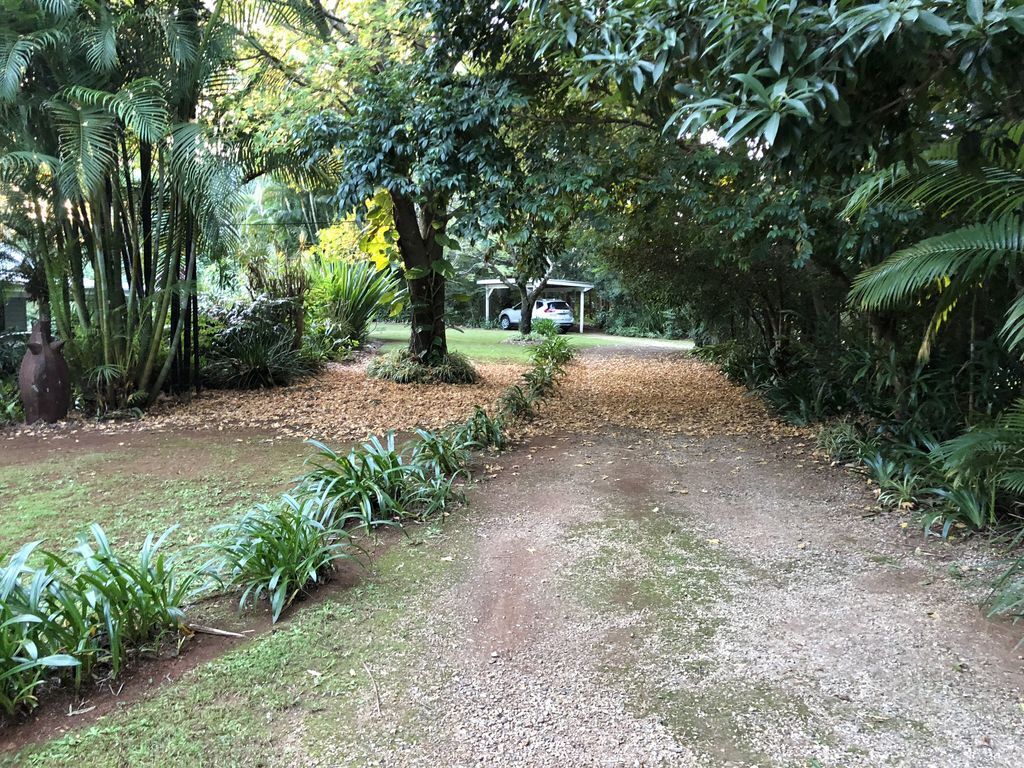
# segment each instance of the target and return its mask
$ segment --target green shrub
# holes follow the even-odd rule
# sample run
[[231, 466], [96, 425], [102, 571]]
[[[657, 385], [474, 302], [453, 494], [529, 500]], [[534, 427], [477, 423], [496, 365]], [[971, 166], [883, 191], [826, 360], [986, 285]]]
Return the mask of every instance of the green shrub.
[[464, 468], [451, 475], [446, 475], [438, 473], [424, 475], [416, 489], [417, 508], [420, 519], [425, 519], [439, 513], [443, 516], [453, 501], [464, 502], [464, 493], [455, 485], [460, 476], [469, 474]]
[[637, 326], [627, 325], [612, 325], [607, 328], [606, 332], [611, 335], [638, 338], [660, 338], [664, 335], [659, 331]]
[[527, 372], [523, 374], [523, 379], [527, 386], [527, 390], [531, 399], [539, 399], [544, 397], [552, 391], [555, 385], [556, 369], [553, 364], [536, 365]]
[[500, 417], [508, 421], [517, 421], [523, 419], [529, 420], [534, 417], [533, 400], [520, 385], [514, 385], [505, 390], [498, 404]]
[[295, 379], [313, 372], [316, 368], [300, 351], [292, 348], [290, 339], [279, 334], [273, 328], [261, 327], [244, 334], [234, 335], [217, 347], [211, 355], [205, 375], [210, 386], [239, 389], [266, 388], [289, 384]]
[[0, 379], [7, 377], [15, 378], [26, 350], [27, 334], [22, 332], [0, 332]]
[[238, 522], [215, 529], [227, 535], [225, 540], [212, 546], [217, 555], [217, 567], [227, 583], [242, 589], [240, 607], [255, 603], [265, 597], [269, 599], [274, 623], [284, 610], [314, 585], [323, 583], [330, 577], [338, 560], [352, 556], [355, 551], [348, 534], [342, 530], [324, 524], [318, 499], [308, 498], [301, 501], [286, 494], [274, 503], [257, 505]]
[[382, 438], [374, 437], [344, 455], [317, 441], [308, 441], [317, 451], [309, 461], [312, 467], [299, 481], [298, 491], [316, 499], [321, 509], [321, 519], [326, 525], [339, 528], [355, 522], [366, 531], [381, 525], [393, 525], [412, 518], [421, 519], [445, 509], [452, 499], [459, 495], [454, 484], [465, 472], [469, 446], [457, 431], [436, 434], [417, 429], [416, 438], [401, 447], [396, 446], [394, 434], [389, 432]]
[[390, 524], [406, 516], [412, 492], [411, 476], [415, 471], [407, 464], [395, 444], [395, 434], [388, 432], [383, 441], [376, 436], [346, 454], [340, 454], [321, 442], [313, 440], [306, 441], [317, 450], [307, 462], [313, 467], [300, 479], [301, 490], [318, 499], [322, 509], [321, 518], [328, 527], [341, 528], [354, 519], [367, 531], [376, 526]]
[[532, 320], [531, 335], [536, 335], [545, 338], [555, 336], [559, 334], [559, 329], [553, 320], [546, 318]]
[[412, 443], [411, 464], [420, 468], [426, 475], [453, 476], [463, 471], [469, 457], [466, 446], [458, 442], [453, 431], [433, 433], [423, 429], [415, 430], [416, 438]]
[[63, 636], [62, 617], [53, 614], [48, 598], [53, 576], [50, 568], [29, 568], [28, 561], [40, 542], [34, 542], [21, 547], [0, 570], [0, 710], [8, 715], [37, 706], [36, 689], [56, 672], [80, 664], [76, 658], [65, 652], [60, 652], [59, 638]]
[[847, 461], [859, 458], [864, 451], [866, 445], [858, 430], [857, 425], [849, 421], [841, 421], [823, 426], [818, 430], [816, 437], [818, 447], [830, 458], [837, 461]]
[[373, 263], [368, 261], [334, 261], [320, 264], [312, 273], [312, 285], [308, 295], [308, 303], [312, 317], [330, 320], [344, 338], [358, 342], [365, 341], [370, 322], [379, 313], [389, 311], [400, 295], [401, 281], [389, 271], [379, 271]]
[[960, 490], [959, 494], [943, 494], [945, 499], [950, 502], [950, 511], [977, 529], [994, 524], [1001, 519], [1007, 519], [1016, 511], [1024, 494], [1024, 400], [1019, 400], [998, 417], [990, 422], [979, 425], [935, 447], [933, 453], [945, 476], [943, 485], [955, 491]]
[[[92, 541], [83, 538], [65, 557], [37, 551], [38, 541], [24, 546], [0, 572], [0, 709], [9, 714], [36, 705], [35, 689], [67, 668], [73, 668], [76, 685], [96, 675], [97, 666], [109, 671], [110, 677], [118, 677], [129, 657], [158, 643], [166, 634], [175, 632], [186, 622], [182, 607], [205, 581], [201, 572], [182, 571], [161, 551], [170, 531], [157, 539], [149, 535], [136, 558], [126, 559], [115, 553], [100, 526], [91, 526]], [[31, 567], [28, 560], [34, 556], [38, 563]]]
[[308, 323], [303, 338], [302, 355], [310, 364], [317, 365], [328, 362], [345, 362], [351, 360], [360, 343], [349, 338], [341, 327], [330, 319], [317, 319]]
[[177, 632], [186, 621], [183, 606], [202, 583], [202, 574], [194, 571], [184, 572], [174, 567], [173, 560], [160, 550], [174, 529], [169, 529], [158, 538], [148, 534], [136, 559], [129, 560], [115, 554], [101, 526], [94, 524], [90, 527], [92, 541], [83, 538], [72, 552], [74, 559], [49, 556], [62, 567], [65, 579], [87, 587], [89, 601], [97, 611], [101, 626], [100, 635], [106, 645], [97, 661], [109, 663], [114, 677], [120, 673], [128, 653], [144, 649], [149, 644], [160, 641], [166, 634]]
[[472, 384], [478, 381], [477, 373], [466, 356], [456, 352], [449, 352], [442, 362], [436, 365], [426, 365], [407, 350], [403, 349], [380, 355], [373, 359], [367, 367], [367, 375], [371, 378], [381, 379], [403, 384], [411, 383], [428, 384]]
[[461, 425], [455, 428], [453, 438], [457, 443], [471, 450], [484, 450], [490, 448], [503, 449], [507, 442], [504, 432], [505, 421], [499, 416], [495, 418], [490, 417], [484, 409], [477, 407], [471, 417]]
[[553, 364], [557, 367], [556, 371], [559, 376], [563, 371], [563, 366], [574, 358], [576, 353], [568, 338], [556, 335], [546, 338], [543, 343], [531, 350], [531, 359], [534, 366]]
[[1018, 532], [1012, 539], [1009, 546], [1009, 550], [1017, 552], [1017, 556], [1010, 559], [1002, 574], [995, 582], [992, 594], [989, 599], [991, 615], [1003, 615], [1011, 617], [1015, 622], [1024, 618], [1024, 554], [1020, 554], [1020, 547], [1024, 540], [1024, 532]]
[[0, 378], [0, 425], [22, 421], [23, 412], [19, 390], [15, 378]]
[[294, 343], [294, 331], [288, 324], [292, 306], [291, 301], [260, 298], [247, 307], [232, 310], [225, 318], [223, 328], [214, 335], [203, 374], [208, 386], [247, 389], [285, 385], [316, 370], [318, 362], [308, 359]]

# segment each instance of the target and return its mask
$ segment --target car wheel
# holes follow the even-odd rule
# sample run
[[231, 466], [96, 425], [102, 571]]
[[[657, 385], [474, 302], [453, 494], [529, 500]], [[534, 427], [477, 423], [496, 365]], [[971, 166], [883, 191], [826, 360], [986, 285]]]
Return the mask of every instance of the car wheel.
[[511, 323], [508, 317], [504, 315], [500, 317], [499, 324], [502, 330], [509, 330], [511, 326]]

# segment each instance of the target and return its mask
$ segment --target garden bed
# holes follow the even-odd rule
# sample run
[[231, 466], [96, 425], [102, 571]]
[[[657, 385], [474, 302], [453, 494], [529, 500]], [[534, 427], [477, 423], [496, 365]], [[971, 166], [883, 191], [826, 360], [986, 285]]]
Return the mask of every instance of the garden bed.
[[[84, 727], [104, 716], [150, 697], [165, 685], [172, 684], [201, 665], [266, 635], [274, 626], [268, 605], [239, 612], [236, 594], [218, 594], [190, 607], [193, 624], [223, 629], [224, 634], [198, 632], [181, 638], [180, 642], [168, 638], [156, 651], [140, 655], [116, 681], [100, 680], [79, 690], [67, 685], [54, 684], [41, 692], [39, 708], [14, 720], [5, 720], [0, 714], [0, 754], [13, 752], [60, 736], [70, 730]], [[338, 565], [330, 581], [300, 602], [306, 607], [319, 605], [360, 584], [371, 571], [354, 562], [345, 562]], [[406, 535], [398, 530], [379, 531], [363, 547], [366, 552], [365, 564], [370, 565]]]

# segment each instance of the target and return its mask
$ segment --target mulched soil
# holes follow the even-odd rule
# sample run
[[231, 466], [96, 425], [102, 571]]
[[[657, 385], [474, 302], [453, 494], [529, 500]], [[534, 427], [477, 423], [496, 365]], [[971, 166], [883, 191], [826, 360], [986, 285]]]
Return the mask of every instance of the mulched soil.
[[441, 387], [429, 385], [402, 385], [366, 378], [364, 365], [330, 365], [324, 371], [290, 386], [266, 390], [207, 390], [188, 402], [163, 401], [138, 421], [104, 421], [78, 418], [53, 426], [19, 427], [0, 431], [0, 439], [23, 436], [58, 438], [92, 432], [227, 430], [271, 430], [286, 437], [313, 438], [335, 441], [352, 441], [389, 430], [406, 431], [418, 427], [435, 429], [467, 418], [476, 406], [488, 406], [526, 369], [522, 365], [479, 362], [476, 367], [481, 379], [477, 384]]
[[585, 363], [570, 366], [555, 398], [543, 407], [543, 417], [536, 427], [541, 431], [556, 429], [589, 432], [614, 427], [653, 431], [661, 434], [698, 436], [719, 435], [758, 435], [771, 438], [805, 436], [806, 431], [781, 423], [771, 415], [762, 400], [731, 382], [715, 368], [680, 353], [675, 354], [651, 348], [633, 350], [595, 349], [584, 351]]

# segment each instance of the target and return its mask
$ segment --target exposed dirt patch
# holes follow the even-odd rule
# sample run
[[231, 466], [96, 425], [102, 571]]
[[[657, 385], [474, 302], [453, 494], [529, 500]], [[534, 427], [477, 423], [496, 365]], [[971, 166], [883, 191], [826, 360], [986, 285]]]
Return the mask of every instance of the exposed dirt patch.
[[[69, 458], [85, 455], [109, 454], [130, 462], [134, 471], [146, 476], [201, 479], [209, 469], [210, 461], [217, 459], [225, 444], [234, 442], [251, 445], [286, 440], [285, 436], [266, 430], [223, 428], [215, 438], [187, 429], [175, 429], [155, 426], [149, 430], [130, 430], [127, 434], [123, 429], [128, 422], [107, 422], [108, 429], [94, 428], [92, 422], [71, 422], [63, 429], [56, 428], [51, 433], [10, 432], [0, 440], [0, 466], [25, 466], [48, 462], [58, 463]], [[183, 451], [189, 456], [189, 461], [168, 461], [168, 452]], [[297, 458], [304, 450], [294, 439], [287, 439]]]
[[[690, 766], [810, 765], [1015, 766], [1024, 763], [1020, 629], [982, 619], [972, 595], [947, 573], [948, 547], [904, 532], [899, 516], [861, 517], [873, 499], [859, 478], [815, 462], [805, 435], [774, 424], [760, 405], [693, 361], [652, 358], [624, 368], [589, 356], [563, 389], [563, 399], [549, 405], [531, 446], [504, 457], [504, 469], [471, 500], [479, 522], [466, 576], [430, 610], [448, 617], [455, 635], [422, 638], [432, 669], [446, 672], [435, 688], [392, 691], [392, 699], [406, 699], [405, 739], [387, 743], [392, 764], [530, 766], [653, 765]], [[686, 402], [694, 411], [658, 429], [655, 417]], [[583, 439], [553, 432], [559, 418], [592, 430]]]

